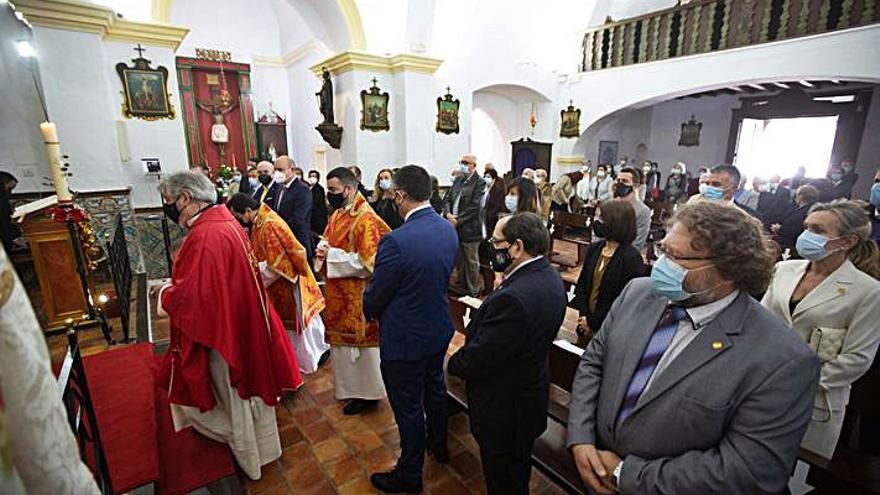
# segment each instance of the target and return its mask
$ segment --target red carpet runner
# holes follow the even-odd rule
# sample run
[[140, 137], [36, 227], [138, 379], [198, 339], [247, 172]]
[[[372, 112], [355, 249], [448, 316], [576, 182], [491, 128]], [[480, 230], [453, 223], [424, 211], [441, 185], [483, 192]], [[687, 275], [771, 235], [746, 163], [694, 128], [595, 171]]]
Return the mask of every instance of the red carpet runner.
[[113, 486], [115, 493], [122, 493], [155, 481], [157, 494], [164, 495], [184, 494], [234, 473], [235, 467], [227, 445], [210, 440], [189, 429], [174, 433], [167, 396], [156, 385], [154, 377], [162, 358], [153, 355], [152, 344], [137, 344], [84, 358], [84, 364]]

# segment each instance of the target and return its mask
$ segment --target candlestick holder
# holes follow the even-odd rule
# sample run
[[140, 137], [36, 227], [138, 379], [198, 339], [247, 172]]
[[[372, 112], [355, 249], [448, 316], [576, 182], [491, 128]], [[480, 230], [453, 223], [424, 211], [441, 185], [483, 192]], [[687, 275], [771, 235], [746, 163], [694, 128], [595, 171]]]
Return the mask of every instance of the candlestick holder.
[[86, 212], [78, 207], [71, 200], [60, 202], [58, 206], [48, 211], [53, 215], [55, 222], [66, 223], [73, 245], [74, 257], [83, 292], [86, 305], [88, 318], [97, 322], [101, 327], [102, 333], [108, 345], [112, 345], [116, 343], [112, 336], [111, 329], [103, 312], [96, 306], [89, 286], [86, 255], [83, 251], [84, 240], [81, 227], [83, 223], [87, 223], [88, 216]]

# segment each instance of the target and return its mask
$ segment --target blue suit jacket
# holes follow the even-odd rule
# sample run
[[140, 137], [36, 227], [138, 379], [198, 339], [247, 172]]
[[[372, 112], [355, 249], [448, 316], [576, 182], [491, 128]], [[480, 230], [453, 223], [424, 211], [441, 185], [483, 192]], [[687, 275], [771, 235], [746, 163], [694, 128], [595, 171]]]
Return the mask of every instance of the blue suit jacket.
[[[312, 207], [312, 193], [308, 186], [300, 179], [295, 179], [293, 183], [285, 190], [283, 185], [276, 183], [271, 185], [263, 202], [282, 217], [291, 229], [297, 239], [306, 250], [309, 263], [311, 266], [313, 256], [311, 239], [309, 231]], [[262, 194], [264, 188], [260, 185], [251, 195], [258, 200]]]
[[448, 297], [449, 282], [458, 247], [458, 238], [454, 228], [430, 207], [413, 213], [407, 221], [383, 237], [379, 244], [374, 271], [363, 297], [363, 310], [367, 320], [380, 320], [380, 355], [383, 360], [415, 361], [445, 351], [453, 333]]

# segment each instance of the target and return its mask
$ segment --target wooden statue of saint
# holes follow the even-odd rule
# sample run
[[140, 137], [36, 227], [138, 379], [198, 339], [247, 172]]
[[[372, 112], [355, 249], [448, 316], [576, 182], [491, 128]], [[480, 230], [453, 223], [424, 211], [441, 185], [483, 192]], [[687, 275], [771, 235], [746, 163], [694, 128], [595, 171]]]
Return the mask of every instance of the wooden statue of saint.
[[322, 70], [323, 82], [321, 90], [315, 95], [319, 97], [320, 110], [324, 118], [324, 124], [334, 124], [333, 87], [330, 73], [325, 66]]

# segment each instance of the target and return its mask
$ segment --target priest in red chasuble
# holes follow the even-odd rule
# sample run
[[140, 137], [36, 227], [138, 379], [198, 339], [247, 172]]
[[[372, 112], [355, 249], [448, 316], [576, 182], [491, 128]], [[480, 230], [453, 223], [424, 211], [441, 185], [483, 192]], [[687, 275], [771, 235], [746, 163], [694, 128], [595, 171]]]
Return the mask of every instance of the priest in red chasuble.
[[358, 180], [348, 168], [338, 167], [327, 175], [327, 199], [334, 212], [330, 218], [316, 253], [316, 268], [325, 270], [326, 282], [325, 288], [326, 306], [324, 315], [326, 341], [331, 345], [336, 400], [351, 399], [342, 411], [346, 414], [357, 414], [373, 407], [385, 394], [379, 363], [379, 330], [377, 322], [367, 322], [362, 311], [363, 292], [372, 273], [380, 238], [390, 230], [358, 191]]
[[160, 290], [158, 313], [170, 318], [170, 346], [159, 378], [168, 391], [176, 431], [191, 426], [204, 435], [217, 441], [228, 443], [237, 462], [248, 477], [259, 480], [262, 466], [280, 458], [281, 448], [274, 408], [284, 391], [297, 389], [302, 383], [294, 352], [281, 320], [269, 302], [247, 234], [224, 206], [215, 206], [216, 192], [210, 180], [201, 173], [189, 171], [166, 176], [159, 185], [168, 218], [190, 230], [174, 263], [171, 282]]
[[269, 297], [284, 324], [293, 343], [300, 371], [309, 374], [316, 371], [323, 355], [329, 351], [330, 346], [325, 342], [324, 327], [320, 313], [326, 307], [324, 298], [308, 262], [306, 250], [298, 240], [284, 219], [267, 206], [246, 194], [236, 194], [225, 205], [242, 225], [250, 228], [252, 245], [260, 267], [261, 277]]

